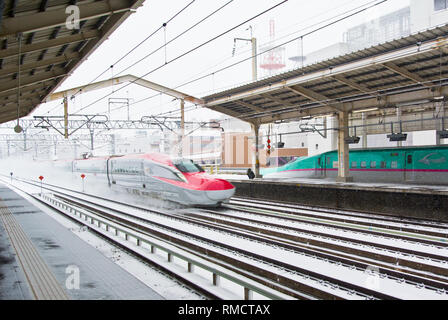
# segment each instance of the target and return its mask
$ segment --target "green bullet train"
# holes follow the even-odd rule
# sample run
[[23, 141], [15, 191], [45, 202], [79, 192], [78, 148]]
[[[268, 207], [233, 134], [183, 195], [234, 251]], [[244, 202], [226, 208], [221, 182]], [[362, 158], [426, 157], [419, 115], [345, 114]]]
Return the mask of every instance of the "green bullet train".
[[[448, 146], [423, 146], [421, 147], [400, 147], [384, 148], [350, 149], [349, 158], [350, 174], [355, 182], [387, 182], [429, 184], [448, 185]], [[338, 156], [337, 151], [331, 151], [317, 155], [298, 158], [283, 166], [275, 168], [267, 168], [260, 171], [264, 178], [336, 178], [338, 170]]]

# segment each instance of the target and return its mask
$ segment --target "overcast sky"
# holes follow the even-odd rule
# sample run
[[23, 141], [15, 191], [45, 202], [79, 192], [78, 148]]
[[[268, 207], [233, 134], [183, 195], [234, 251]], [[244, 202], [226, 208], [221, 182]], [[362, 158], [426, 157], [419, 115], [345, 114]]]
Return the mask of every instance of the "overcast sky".
[[[269, 20], [273, 19], [275, 23], [276, 46], [357, 10], [382, 1], [366, 0], [323, 0], [319, 1], [299, 0], [290, 0], [265, 14], [247, 23], [193, 52], [171, 63], [164, 64], [212, 38], [236, 26], [282, 1], [278, 0], [234, 0], [218, 12], [166, 47], [141, 62], [119, 75], [132, 74], [139, 77], [151, 72], [145, 79], [173, 88], [204, 75], [209, 75], [203, 79], [176, 89], [187, 94], [201, 97], [249, 82], [252, 77], [251, 62], [247, 61], [221, 72], [211, 75], [215, 71], [249, 57], [251, 53], [250, 42], [237, 42], [235, 54], [232, 58], [232, 51], [235, 37], [250, 38], [252, 26], [252, 35], [258, 39], [259, 51], [270, 42]], [[184, 11], [174, 19], [163, 29], [151, 37], [128, 56], [111, 69], [110, 66], [193, 0], [171, 0], [168, 5], [166, 0], [146, 0], [143, 5], [122, 24], [56, 91], [87, 84], [104, 71], [107, 70], [99, 80], [107, 79], [118, 74], [124, 69], [164, 44], [165, 40], [169, 41], [231, 0], [196, 0]], [[131, 119], [137, 120], [146, 115], [154, 115], [178, 108], [179, 103], [168, 96], [132, 84], [120, 90], [121, 85], [88, 93], [78, 95], [70, 102], [69, 113], [74, 113], [81, 109], [80, 114], [95, 114], [107, 111], [109, 98], [131, 98], [135, 102], [153, 96], [153, 98], [131, 105]], [[306, 54], [343, 40], [343, 32], [349, 28], [409, 5], [409, 0], [389, 0], [383, 3], [305, 38], [303, 50]], [[282, 71], [297, 67], [288, 58], [301, 53], [299, 40], [284, 46], [285, 61], [287, 65]], [[41, 105], [32, 115], [46, 115], [51, 110], [51, 114], [62, 114], [61, 101]], [[216, 113], [201, 109], [196, 109], [186, 113], [187, 120], [194, 118], [216, 118]], [[127, 119], [126, 107], [112, 113], [111, 119]], [[259, 79], [268, 75], [264, 70], [258, 69]], [[187, 110], [194, 108], [187, 103]], [[262, 61], [263, 57], [258, 57], [258, 64]], [[92, 102], [104, 98], [88, 107]], [[114, 104], [111, 109], [118, 108]], [[156, 71], [150, 71], [162, 67]]]

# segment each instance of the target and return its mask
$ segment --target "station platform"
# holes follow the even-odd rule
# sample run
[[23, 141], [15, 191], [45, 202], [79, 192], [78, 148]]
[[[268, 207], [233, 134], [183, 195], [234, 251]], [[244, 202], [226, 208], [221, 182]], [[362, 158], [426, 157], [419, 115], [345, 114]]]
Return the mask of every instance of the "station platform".
[[249, 180], [246, 176], [238, 175], [219, 175], [219, 177], [229, 180], [236, 188], [235, 196], [282, 201], [312, 206], [317, 206], [403, 216], [441, 221], [448, 221], [448, 185], [429, 185], [380, 183], [338, 182], [328, 179], [292, 178], [273, 179], [265, 178]]
[[22, 196], [0, 183], [0, 300], [162, 300], [163, 297], [85, 242]]

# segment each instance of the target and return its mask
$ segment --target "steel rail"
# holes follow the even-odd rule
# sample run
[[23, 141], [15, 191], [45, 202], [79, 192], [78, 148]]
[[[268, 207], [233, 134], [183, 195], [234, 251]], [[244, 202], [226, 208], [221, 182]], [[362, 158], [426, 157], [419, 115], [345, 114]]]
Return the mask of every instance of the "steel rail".
[[[390, 298], [392, 297], [383, 294], [382, 295], [380, 298]], [[326, 279], [325, 281], [334, 281], [334, 279], [328, 278], [330, 279]], [[297, 248], [295, 248], [289, 247], [290, 250], [297, 250]], [[422, 281], [416, 284], [420, 284], [426, 281], [426, 280]], [[373, 296], [378, 296], [378, 293], [374, 293]], [[271, 262], [277, 264], [279, 263], [275, 261], [274, 261]], [[287, 264], [285, 267], [289, 268], [292, 266], [287, 266]], [[438, 288], [441, 290], [446, 290], [443, 288]], [[403, 276], [403, 274], [402, 274], [398, 274], [396, 275]], [[209, 239], [205, 239], [206, 241], [210, 241]], [[367, 266], [364, 263], [363, 267]], [[85, 201], [85, 199], [80, 199], [83, 201]], [[247, 237], [247, 233], [246, 235], [241, 235]], [[266, 239], [264, 239], [262, 240], [266, 242]], [[297, 269], [296, 267], [296, 271], [297, 271], [301, 268]], [[213, 226], [213, 228], [216, 228], [216, 226]], [[192, 236], [196, 236], [197, 238], [197, 234]], [[262, 259], [263, 259], [263, 257], [259, 257]], [[318, 275], [321, 277], [322, 277], [322, 275]], [[415, 278], [414, 276], [414, 279], [416, 279], [419, 277]], [[226, 232], [229, 232], [227, 229]], [[353, 260], [351, 263], [353, 264]], [[275, 244], [278, 245], [278, 244], [279, 243]], [[285, 246], [284, 243], [283, 246]], [[341, 261], [337, 262], [340, 263], [340, 262]], [[306, 271], [309, 272], [309, 270]], [[302, 251], [303, 253], [303, 248]], [[328, 259], [328, 254], [327, 257]]]
[[[258, 220], [232, 216], [210, 210], [206, 210], [208, 215], [202, 215], [198, 212], [188, 214], [202, 220], [212, 221], [213, 223], [230, 226], [252, 232], [257, 235], [262, 234], [267, 237], [274, 237], [278, 241], [293, 241], [294, 245], [298, 246], [302, 245], [308, 248], [335, 255], [364, 262], [364, 263], [380, 265], [386, 268], [392, 268], [398, 271], [417, 275], [448, 283], [448, 279], [440, 277], [439, 275], [448, 276], [448, 268], [439, 267], [419, 262], [406, 259], [406, 255], [420, 258], [422, 260], [440, 258], [445, 258], [444, 262], [448, 260], [446, 257], [436, 256], [429, 257], [411, 250], [402, 250], [389, 246], [383, 246], [365, 241], [354, 241], [348, 237], [338, 237], [323, 233], [314, 232], [273, 223], [261, 222]], [[353, 244], [357, 246], [368, 246], [377, 249], [386, 250], [393, 255], [390, 255], [374, 252], [361, 248], [352, 247], [348, 244]], [[427, 271], [435, 274], [433, 275], [423, 274], [418, 271]], [[211, 215], [222, 216], [223, 218], [216, 218]], [[415, 271], [407, 269], [412, 267]], [[343, 241], [346, 245], [339, 243]], [[401, 258], [397, 255], [404, 256]], [[293, 232], [297, 234], [287, 233]], [[363, 258], [373, 259], [367, 260]]]
[[415, 225], [416, 226], [430, 227], [446, 229], [448, 233], [448, 223], [439, 222], [431, 219], [410, 217], [406, 217], [390, 214], [373, 213], [368, 211], [343, 209], [339, 208], [330, 208], [316, 205], [316, 206], [303, 205], [295, 203], [285, 202], [281, 201], [275, 202], [267, 200], [263, 200], [254, 198], [236, 197], [235, 196], [230, 199], [230, 203], [235, 202], [244, 202], [245, 205], [258, 204], [274, 205], [279, 208], [291, 209], [318, 212], [341, 215], [345, 215], [351, 217], [382, 221], [387, 222], [392, 222]]

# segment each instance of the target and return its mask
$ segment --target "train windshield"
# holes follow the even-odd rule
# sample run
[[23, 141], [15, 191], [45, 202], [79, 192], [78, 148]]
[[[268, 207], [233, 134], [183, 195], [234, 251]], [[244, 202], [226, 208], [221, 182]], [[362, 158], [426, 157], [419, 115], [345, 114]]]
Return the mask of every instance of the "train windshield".
[[184, 159], [181, 159], [173, 161], [174, 166], [180, 171], [185, 173], [204, 172], [204, 169], [200, 166], [196, 164], [191, 160]]

